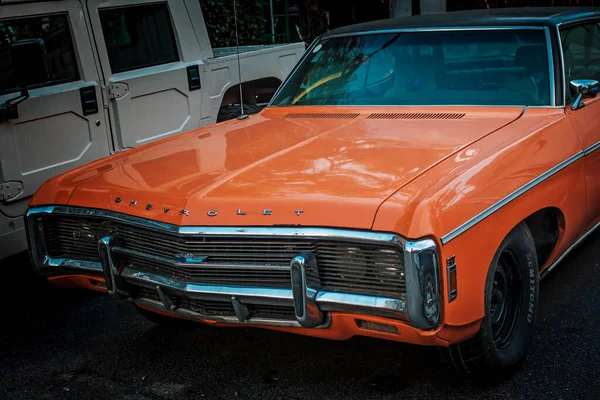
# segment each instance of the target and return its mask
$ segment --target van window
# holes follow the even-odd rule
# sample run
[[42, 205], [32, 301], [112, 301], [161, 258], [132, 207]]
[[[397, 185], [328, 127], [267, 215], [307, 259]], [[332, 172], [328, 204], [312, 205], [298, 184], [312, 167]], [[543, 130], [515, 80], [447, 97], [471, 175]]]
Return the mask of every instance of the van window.
[[47, 82], [36, 86], [36, 87], [52, 85], [77, 80], [79, 76], [67, 14], [55, 14], [43, 16], [9, 19], [0, 19], [0, 94], [18, 91], [17, 84], [12, 66], [11, 48], [13, 44], [22, 40], [35, 39], [43, 39], [49, 59], [51, 79]]
[[100, 10], [99, 14], [111, 68], [113, 73], [128, 71], [167, 63], [179, 61], [174, 34], [168, 7], [166, 3], [138, 6], [133, 6]]

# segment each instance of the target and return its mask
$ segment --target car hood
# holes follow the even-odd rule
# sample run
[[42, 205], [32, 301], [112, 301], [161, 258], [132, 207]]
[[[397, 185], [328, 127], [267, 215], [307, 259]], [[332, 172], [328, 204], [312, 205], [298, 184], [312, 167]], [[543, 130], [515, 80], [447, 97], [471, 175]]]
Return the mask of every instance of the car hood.
[[523, 110], [519, 108], [446, 107], [421, 109], [413, 108], [334, 108], [295, 107], [291, 108], [269, 108], [244, 120], [237, 120], [194, 131], [135, 149], [95, 165], [92, 173], [88, 170], [70, 179], [78, 182], [68, 201], [70, 205], [110, 210], [181, 225], [253, 226], [292, 225], [325, 226], [370, 229], [380, 205], [397, 190], [433, 166], [469, 144], [519, 118]]

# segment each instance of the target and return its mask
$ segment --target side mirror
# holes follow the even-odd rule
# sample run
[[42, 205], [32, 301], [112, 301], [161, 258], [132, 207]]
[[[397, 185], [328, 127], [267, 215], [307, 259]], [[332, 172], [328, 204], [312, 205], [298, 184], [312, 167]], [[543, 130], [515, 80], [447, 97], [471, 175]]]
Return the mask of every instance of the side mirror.
[[598, 93], [600, 89], [600, 83], [595, 80], [582, 79], [580, 80], [574, 80], [570, 81], [570, 86], [571, 94], [576, 97], [576, 98], [572, 106], [572, 110], [576, 110], [583, 107], [584, 105], [582, 102], [585, 97], [595, 97]]
[[15, 74], [17, 86], [21, 89], [21, 93], [17, 97], [7, 100], [4, 104], [0, 104], [0, 123], [19, 118], [18, 108], [18, 104], [29, 98], [28, 86], [41, 84], [52, 80], [51, 65], [44, 41], [41, 39], [28, 39], [14, 42], [11, 47], [12, 68]]

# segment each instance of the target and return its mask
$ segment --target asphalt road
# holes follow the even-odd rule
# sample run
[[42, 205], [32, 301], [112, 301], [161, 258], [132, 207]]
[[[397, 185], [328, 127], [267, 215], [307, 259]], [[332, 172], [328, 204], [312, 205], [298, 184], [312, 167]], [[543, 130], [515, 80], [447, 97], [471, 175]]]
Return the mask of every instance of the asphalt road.
[[0, 330], [0, 399], [316, 399], [477, 399], [600, 399], [600, 233], [592, 237], [541, 283], [541, 303], [536, 339], [524, 367], [509, 380], [494, 387], [486, 387], [474, 382], [458, 382], [445, 373], [436, 349], [358, 338], [342, 342], [328, 341], [249, 328], [227, 329], [210, 328], [175, 330], [158, 327], [139, 316], [130, 303], [83, 291], [59, 289], [35, 280], [24, 272], [27, 267], [27, 257], [17, 257], [1, 263], [0, 303], [4, 313]]

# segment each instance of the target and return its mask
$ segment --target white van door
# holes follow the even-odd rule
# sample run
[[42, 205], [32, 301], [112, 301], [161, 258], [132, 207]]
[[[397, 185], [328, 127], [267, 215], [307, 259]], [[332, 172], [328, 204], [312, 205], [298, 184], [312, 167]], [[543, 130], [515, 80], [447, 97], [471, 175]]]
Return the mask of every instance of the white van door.
[[133, 147], [201, 126], [201, 110], [203, 78], [203, 56], [183, 0], [154, 1], [124, 0], [87, 0], [87, 10], [93, 31], [104, 77], [116, 150]]
[[110, 151], [107, 117], [102, 107], [99, 76], [88, 32], [88, 25], [82, 16], [83, 6], [76, 0], [41, 2], [16, 1], [0, 4], [0, 105], [19, 95], [12, 60], [11, 49], [24, 40], [41, 39], [46, 50], [46, 58], [50, 80], [30, 88], [30, 97], [18, 105], [18, 117], [0, 123], [0, 259], [6, 254], [24, 250], [23, 215], [28, 200], [42, 183], [60, 173], [108, 155]]

